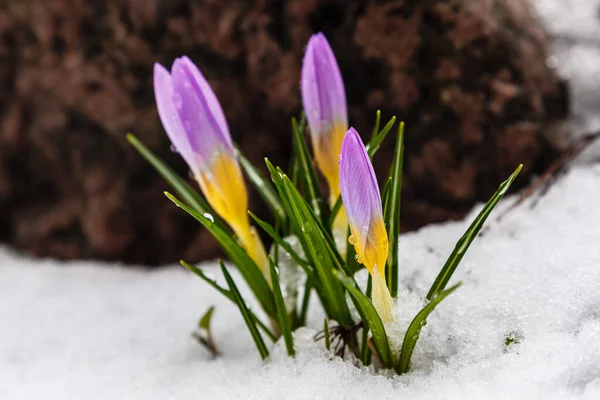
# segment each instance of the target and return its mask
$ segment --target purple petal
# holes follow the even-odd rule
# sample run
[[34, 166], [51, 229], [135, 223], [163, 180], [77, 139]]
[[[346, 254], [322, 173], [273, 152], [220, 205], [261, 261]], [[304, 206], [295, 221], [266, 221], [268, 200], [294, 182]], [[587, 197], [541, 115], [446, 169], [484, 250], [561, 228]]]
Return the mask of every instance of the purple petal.
[[383, 217], [381, 199], [379, 189], [373, 168], [361, 138], [354, 128], [349, 128], [343, 140], [339, 163], [340, 189], [343, 202], [350, 226], [358, 230], [360, 233], [357, 238], [359, 247], [364, 249], [369, 236], [372, 231], [373, 222], [383, 222]]
[[213, 156], [225, 151], [231, 155], [235, 154], [228, 127], [221, 107], [213, 91], [198, 69], [189, 59], [184, 57], [175, 61], [172, 68], [173, 90], [173, 102], [178, 112], [183, 127], [187, 135], [192, 150], [199, 159], [201, 169], [208, 169]]
[[345, 91], [341, 74], [331, 47], [321, 32], [312, 36], [307, 45], [302, 67], [301, 86], [302, 98], [311, 134], [317, 136], [324, 134], [328, 134], [334, 123], [338, 123], [347, 126], [347, 111]]
[[187, 135], [180, 120], [178, 112], [173, 103], [173, 87], [171, 75], [162, 65], [156, 63], [154, 66], [154, 89], [156, 102], [159, 115], [164, 128], [171, 142], [177, 151], [184, 159], [193, 172], [197, 174], [198, 172], [195, 167], [194, 156], [189, 143]]

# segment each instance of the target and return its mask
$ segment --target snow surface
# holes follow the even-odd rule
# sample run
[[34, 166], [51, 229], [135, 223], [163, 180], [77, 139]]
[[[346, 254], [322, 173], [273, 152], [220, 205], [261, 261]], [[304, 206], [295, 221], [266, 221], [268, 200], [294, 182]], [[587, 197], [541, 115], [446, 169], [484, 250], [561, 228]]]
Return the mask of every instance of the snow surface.
[[[0, 399], [60, 398], [65, 399], [437, 399], [600, 399], [600, 201], [600, 167], [578, 167], [562, 180], [531, 210], [526, 204], [499, 222], [491, 221], [489, 232], [477, 239], [453, 278], [465, 283], [432, 314], [414, 353], [412, 373], [401, 377], [385, 377], [327, 356], [321, 344], [312, 341], [315, 330], [297, 331], [299, 354], [295, 360], [285, 358], [283, 347], [277, 344], [270, 361], [262, 366], [237, 310], [196, 277], [177, 267], [148, 272], [82, 262], [62, 265], [56, 262], [32, 260], [4, 250], [0, 251]], [[464, 221], [431, 226], [401, 237], [401, 286], [411, 290], [402, 292], [399, 313], [411, 317], [450, 250], [473, 216]], [[210, 305], [215, 304], [214, 333], [223, 355], [215, 360], [189, 337], [199, 316]], [[520, 343], [505, 347], [505, 338], [510, 335], [520, 337]], [[320, 313], [310, 315], [315, 327], [320, 325]], [[510, 199], [499, 206], [507, 207]]]
[[[561, 180], [533, 210], [524, 205], [499, 222], [492, 221], [490, 231], [476, 240], [453, 279], [465, 283], [432, 314], [413, 355], [413, 373], [400, 377], [383, 376], [331, 357], [312, 339], [316, 329], [296, 331], [298, 356], [288, 360], [280, 343], [273, 349], [270, 362], [261, 363], [237, 309], [197, 278], [178, 267], [149, 271], [88, 262], [64, 263], [29, 259], [0, 247], [0, 399], [397, 399], [600, 399], [600, 166], [578, 167]], [[553, 56], [548, 60], [571, 83], [574, 115], [569, 126], [575, 134], [600, 129], [600, 0], [533, 0], [553, 40]], [[401, 237], [401, 288], [398, 317], [409, 322], [442, 264], [475, 212], [464, 221], [428, 227]], [[209, 305], [217, 305], [213, 321], [216, 341], [223, 354], [215, 360], [190, 337], [198, 318]], [[313, 327], [320, 327], [321, 313], [315, 311], [309, 316]], [[505, 347], [507, 336], [517, 337], [520, 343]], [[204, 266], [217, 271], [212, 262]]]
[[[567, 126], [568, 133], [573, 137], [600, 130], [600, 62], [600, 0], [532, 0], [537, 12], [551, 40], [552, 54], [547, 61], [550, 66], [555, 67], [559, 75], [568, 81], [571, 97], [572, 116]], [[600, 144], [594, 144], [579, 160], [584, 162], [597, 161], [600, 157]]]

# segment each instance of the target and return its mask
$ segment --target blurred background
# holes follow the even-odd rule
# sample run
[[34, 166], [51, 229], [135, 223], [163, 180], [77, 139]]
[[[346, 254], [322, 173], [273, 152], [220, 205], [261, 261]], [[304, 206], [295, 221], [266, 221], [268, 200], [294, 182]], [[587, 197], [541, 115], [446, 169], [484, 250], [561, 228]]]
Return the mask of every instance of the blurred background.
[[[518, 185], [522, 187], [556, 160], [566, 148], [564, 122], [569, 115], [569, 87], [557, 74], [548, 38], [528, 0], [408, 0], [390, 1], [286, 0], [0, 0], [0, 240], [37, 256], [118, 260], [133, 264], [158, 265], [182, 259], [195, 261], [216, 256], [219, 250], [209, 234], [162, 195], [167, 185], [125, 140], [125, 133], [132, 132], [182, 175], [188, 175], [183, 161], [173, 152], [157, 116], [152, 85], [153, 62], [169, 66], [176, 56], [187, 55], [200, 67], [222, 103], [233, 137], [250, 160], [262, 167], [264, 156], [285, 167], [290, 153], [290, 118], [301, 113], [299, 81], [303, 48], [312, 33], [323, 31], [335, 52], [346, 85], [350, 121], [365, 137], [371, 132], [376, 110], [381, 109], [384, 122], [395, 115], [406, 123], [406, 154], [401, 222], [404, 230], [463, 216], [477, 202], [485, 201], [519, 163], [525, 164]], [[376, 167], [381, 173], [388, 167], [393, 145], [378, 152]], [[250, 206], [262, 217], [268, 216], [256, 195]]]

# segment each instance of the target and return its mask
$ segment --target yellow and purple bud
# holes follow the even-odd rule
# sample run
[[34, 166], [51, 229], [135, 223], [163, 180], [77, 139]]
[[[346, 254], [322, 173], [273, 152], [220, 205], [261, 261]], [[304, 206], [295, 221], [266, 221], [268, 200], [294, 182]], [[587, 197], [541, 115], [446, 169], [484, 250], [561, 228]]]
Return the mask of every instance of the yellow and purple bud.
[[[322, 33], [317, 33], [311, 37], [307, 45], [302, 65], [301, 84], [301, 90], [303, 105], [308, 123], [314, 153], [318, 168], [326, 179], [330, 190], [329, 201], [331, 208], [340, 195], [339, 188], [338, 157], [340, 153], [343, 138], [348, 128], [348, 121], [345, 88], [337, 62], [328, 41]], [[341, 209], [334, 223], [334, 229], [341, 232], [345, 237], [347, 229], [347, 220], [343, 209]]]
[[175, 149], [187, 163], [207, 200], [214, 209], [230, 226], [238, 238], [242, 246], [261, 269], [264, 275], [268, 277], [268, 260], [262, 242], [249, 222], [247, 211], [248, 197], [242, 173], [236, 157], [227, 122], [220, 104], [209, 84], [195, 64], [185, 56], [175, 60], [170, 72], [157, 62], [154, 67], [154, 91], [159, 115], [163, 125]]
[[360, 136], [354, 128], [350, 128], [344, 136], [339, 161], [339, 177], [341, 194], [350, 227], [351, 235], [348, 240], [355, 248], [358, 262], [364, 265], [372, 276], [372, 298], [374, 306], [384, 323], [392, 322], [392, 312], [394, 304], [385, 281], [385, 270], [388, 253], [388, 237], [384, 222], [380, 192], [372, 164]]

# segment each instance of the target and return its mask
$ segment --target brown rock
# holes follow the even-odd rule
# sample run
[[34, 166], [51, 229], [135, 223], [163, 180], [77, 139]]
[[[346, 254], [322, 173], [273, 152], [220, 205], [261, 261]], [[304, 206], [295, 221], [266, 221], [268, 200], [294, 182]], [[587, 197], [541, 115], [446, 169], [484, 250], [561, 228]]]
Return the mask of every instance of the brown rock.
[[[404, 229], [414, 229], [427, 223], [462, 216], [475, 202], [485, 200], [518, 163], [525, 164], [520, 184], [552, 162], [557, 152], [544, 135], [551, 123], [565, 117], [566, 92], [546, 63], [546, 39], [523, 0], [286, 1], [80, 0], [0, 0], [0, 240], [39, 255], [67, 258], [83, 257], [122, 260], [129, 263], [160, 264], [184, 257], [191, 261], [215, 256], [219, 251], [207, 233], [161, 195], [166, 186], [152, 169], [128, 145], [123, 136], [130, 130], [184, 175], [186, 166], [170, 148], [155, 111], [151, 73], [154, 61], [169, 65], [176, 56], [186, 54], [199, 64], [223, 104], [234, 138], [256, 164], [265, 156], [284, 166], [290, 150], [289, 117], [300, 113], [298, 82], [303, 49], [311, 33], [321, 30], [326, 34], [337, 56], [347, 87], [351, 123], [363, 133], [369, 133], [376, 109], [382, 109], [385, 118], [395, 114], [407, 123], [405, 180], [402, 220]], [[380, 151], [376, 167], [382, 172], [390, 160], [391, 144]]]

